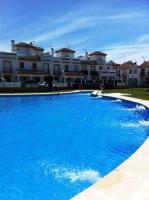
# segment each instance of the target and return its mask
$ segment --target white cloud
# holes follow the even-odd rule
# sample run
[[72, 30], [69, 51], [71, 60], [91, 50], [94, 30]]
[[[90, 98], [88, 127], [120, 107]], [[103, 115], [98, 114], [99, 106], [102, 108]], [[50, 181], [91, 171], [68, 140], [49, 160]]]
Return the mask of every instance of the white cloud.
[[[124, 11], [119, 14], [110, 14], [112, 15], [107, 14], [103, 14], [103, 15], [96, 11], [93, 13], [88, 13], [83, 10], [79, 11], [75, 11], [70, 13], [67, 13], [55, 19], [45, 20], [47, 24], [48, 29], [45, 29], [45, 23], [41, 23], [40, 28], [42, 30], [42, 25], [43, 27], [43, 32], [41, 30], [40, 33], [39, 34], [35, 33], [32, 36], [32, 38], [29, 38], [28, 41], [34, 40], [37, 42], [46, 42], [46, 41], [54, 39], [59, 38], [67, 34], [73, 33], [88, 28], [97, 26], [95, 27], [99, 29], [100, 29], [101, 23], [103, 24], [109, 22], [110, 19], [113, 23], [119, 21], [129, 20], [143, 17], [146, 14], [142, 12], [129, 12]], [[49, 27], [48, 25], [49, 22]]]
[[[56, 42], [56, 45], [54, 42], [45, 46], [46, 51], [48, 51], [51, 44], [51, 47], [52, 45], [54, 49], [58, 49], [64, 47], [70, 48], [74, 49], [72, 48], [76, 49], [82, 45], [86, 46], [85, 45], [88, 41], [90, 39], [87, 35], [87, 37], [75, 39], [69, 38], [66, 40], [58, 42]], [[77, 51], [76, 53], [78, 53]]]
[[106, 19], [115, 20], [121, 20], [134, 19], [143, 17], [145, 13], [141, 12], [123, 12], [123, 13], [112, 15], [107, 16]]
[[[59, 37], [63, 36], [69, 33], [76, 32], [76, 31], [91, 27], [95, 25], [94, 17], [79, 17], [81, 18], [77, 18], [74, 22], [70, 22], [61, 27], [59, 27], [54, 30], [50, 30], [42, 34], [38, 35], [33, 38], [31, 38], [37, 42], [41, 42], [49, 40], [58, 38]], [[32, 39], [28, 40], [31, 41], [31, 40]]]
[[145, 43], [149, 43], [149, 34], [145, 34], [147, 35], [144, 35], [138, 38], [137, 43], [140, 44]]
[[148, 35], [144, 35], [136, 39], [136, 41], [130, 44], [114, 45], [110, 47], [105, 48], [107, 53], [108, 53], [108, 60], [112, 59], [113, 60], [117, 62], [122, 63], [128, 60], [137, 61], [139, 64], [143, 62], [144, 58], [145, 60], [149, 60], [149, 44]]

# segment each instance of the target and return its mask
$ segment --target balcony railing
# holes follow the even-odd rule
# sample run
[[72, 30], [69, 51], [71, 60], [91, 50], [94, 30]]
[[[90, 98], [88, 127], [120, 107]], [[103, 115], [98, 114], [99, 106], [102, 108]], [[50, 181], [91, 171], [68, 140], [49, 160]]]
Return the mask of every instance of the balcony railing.
[[85, 70], [85, 72], [83, 71], [68, 71], [66, 72], [65, 70], [64, 75], [67, 76], [83, 76], [87, 74]]
[[60, 71], [53, 71], [53, 75], [58, 76], [59, 76], [63, 73]]
[[18, 74], [27, 75], [43, 75], [48, 74], [50, 73], [42, 70], [28, 70], [20, 69], [18, 70], [17, 71]]
[[13, 73], [13, 70], [11, 69], [3, 69], [2, 72], [5, 73]]

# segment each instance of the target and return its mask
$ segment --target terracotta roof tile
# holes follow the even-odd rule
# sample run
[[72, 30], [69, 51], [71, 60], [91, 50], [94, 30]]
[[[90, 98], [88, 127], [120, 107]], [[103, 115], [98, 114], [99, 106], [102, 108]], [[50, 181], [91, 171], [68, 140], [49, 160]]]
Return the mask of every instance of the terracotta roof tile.
[[44, 50], [44, 49], [40, 47], [34, 46], [34, 45], [22, 42], [15, 44], [15, 47], [20, 47], [31, 48], [35, 50], [45, 51]]
[[98, 55], [106, 56], [108, 54], [98, 51], [96, 51], [91, 53], [90, 52], [89, 56]]
[[57, 53], [62, 52], [75, 53], [75, 51], [71, 49], [67, 48], [60, 48], [62, 49], [58, 49], [58, 50], [54, 52]]
[[128, 69], [133, 67], [137, 65], [137, 63], [136, 62], [128, 61], [124, 63], [119, 66], [120, 69]]
[[145, 62], [138, 67], [149, 67], [149, 61], [143, 61]]

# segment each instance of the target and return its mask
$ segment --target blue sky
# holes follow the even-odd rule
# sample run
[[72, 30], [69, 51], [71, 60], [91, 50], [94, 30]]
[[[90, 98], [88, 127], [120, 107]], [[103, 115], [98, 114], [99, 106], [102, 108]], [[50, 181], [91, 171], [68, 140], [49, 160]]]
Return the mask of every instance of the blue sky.
[[108, 53], [108, 60], [112, 59], [118, 62], [122, 63], [122, 62], [130, 59], [134, 61], [143, 62], [143, 57], [148, 61], [149, 59], [149, 0], [78, 0], [23, 0], [25, 1], [17, 0], [0, 0], [0, 50], [4, 50], [6, 51], [10, 50], [10, 40], [13, 39], [17, 42], [22, 41], [35, 41], [38, 46], [43, 46], [48, 52], [51, 45], [55, 49], [62, 47], [67, 47], [75, 49], [78, 55], [83, 54], [86, 48], [89, 52], [96, 50], [104, 51]]

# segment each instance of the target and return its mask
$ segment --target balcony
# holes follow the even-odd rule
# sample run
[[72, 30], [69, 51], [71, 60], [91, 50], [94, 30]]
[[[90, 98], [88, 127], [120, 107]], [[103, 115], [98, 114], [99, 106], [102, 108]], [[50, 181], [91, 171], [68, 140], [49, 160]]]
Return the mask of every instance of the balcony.
[[23, 60], [26, 61], [24, 60], [31, 61], [40, 61], [41, 60], [39, 55], [31, 55], [30, 52], [27, 56], [27, 54], [17, 54], [18, 58], [18, 60]]
[[2, 73], [7, 74], [12, 74], [13, 72], [14, 71], [10, 68], [11, 69], [5, 69], [5, 67], [2, 71]]
[[53, 71], [53, 75], [55, 76], [59, 76], [63, 73], [60, 71]]
[[31, 76], [42, 76], [49, 75], [49, 73], [41, 70], [28, 70], [20, 69], [18, 70], [17, 71], [18, 75], [26, 76], [30, 75]]
[[87, 74], [85, 70], [85, 72], [83, 71], [68, 71], [63, 73], [65, 74], [63, 75], [68, 76], [83, 76], [83, 77]]

